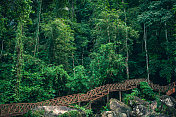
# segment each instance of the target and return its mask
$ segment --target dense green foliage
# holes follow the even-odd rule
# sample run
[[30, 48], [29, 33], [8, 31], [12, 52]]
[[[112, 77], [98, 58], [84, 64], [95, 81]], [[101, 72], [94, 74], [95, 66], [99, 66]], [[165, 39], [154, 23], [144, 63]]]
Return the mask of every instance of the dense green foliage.
[[[109, 83], [116, 83], [126, 79], [147, 77], [155, 83], [166, 84], [176, 80], [176, 26], [176, 0], [170, 0], [102, 0], [0, 0], [0, 87], [0, 104], [19, 102], [35, 102], [75, 93], [83, 93], [96, 87], [102, 85]], [[145, 84], [141, 86], [144, 93], [140, 96], [146, 97], [151, 89], [142, 88]]]
[[89, 117], [93, 115], [93, 113], [92, 109], [88, 109], [85, 107], [81, 107], [78, 105], [73, 106], [78, 110], [82, 111], [82, 115], [83, 114], [87, 117]]
[[139, 97], [143, 100], [151, 101], [152, 100], [158, 100], [158, 97], [156, 93], [154, 93], [153, 89], [149, 86], [147, 82], [141, 82], [139, 88], [137, 88], [133, 89], [131, 94], [126, 94], [124, 98], [123, 97], [123, 101], [127, 104], [129, 104], [129, 101], [134, 99], [135, 96]]
[[45, 116], [45, 111], [43, 110], [37, 110], [33, 111], [31, 110], [29, 111], [22, 116], [25, 117], [38, 117]]

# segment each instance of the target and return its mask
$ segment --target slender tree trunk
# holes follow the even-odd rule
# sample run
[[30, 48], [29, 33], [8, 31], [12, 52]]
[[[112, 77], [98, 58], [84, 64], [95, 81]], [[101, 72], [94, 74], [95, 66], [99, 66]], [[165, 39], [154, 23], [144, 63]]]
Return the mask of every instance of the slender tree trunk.
[[23, 25], [21, 21], [18, 23], [17, 31], [16, 40], [17, 38], [16, 43], [16, 51], [15, 49], [16, 61], [15, 59], [16, 63], [16, 83], [15, 90], [16, 98], [19, 99], [20, 97], [20, 84], [22, 76], [22, 75], [21, 71], [22, 73], [23, 61], [23, 44], [22, 40], [23, 32], [22, 34]]
[[[107, 25], [107, 30], [109, 42], [110, 44], [110, 33], [108, 21], [107, 19], [107, 23], [108, 27]], [[107, 16], [107, 18], [108, 18], [108, 17]]]
[[126, 40], [125, 44], [126, 48], [126, 67], [127, 79], [129, 79], [129, 65], [128, 64], [129, 60], [129, 56], [128, 43], [128, 39], [127, 34], [128, 36], [127, 32], [127, 28], [126, 31]]
[[82, 50], [82, 67], [84, 63], [84, 47]]
[[[128, 32], [127, 25], [126, 21], [127, 23], [126, 10], [124, 6], [125, 20], [126, 34], [125, 38], [126, 37], [125, 41], [126, 55], [126, 59], [125, 63], [126, 65], [126, 69], [127, 79], [129, 79], [129, 64], [128, 66], [129, 59], [129, 55], [128, 42]], [[124, 1], [122, 0], [123, 5], [124, 3]]]
[[169, 44], [167, 31], [167, 25], [165, 21], [165, 31], [166, 43], [167, 54], [168, 56], [168, 44]]
[[[74, 19], [74, 0], [72, 0], [72, 13], [71, 16], [73, 22]], [[74, 72], [73, 70], [74, 74], [74, 78], [75, 76], [75, 63], [74, 54], [72, 53], [73, 66]]]
[[72, 53], [73, 66], [74, 72], [74, 78], [75, 76], [75, 63], [74, 58], [74, 54]]
[[149, 69], [149, 60], [148, 56], [147, 43], [147, 33], [146, 28], [144, 23], [144, 42], [145, 48], [146, 60], [147, 74], [147, 79], [149, 83], [149, 76], [150, 78]]
[[74, 18], [74, 0], [72, 0], [72, 22]]
[[[115, 53], [117, 53], [116, 49], [117, 51], [117, 33], [115, 32], [114, 41], [116, 43], [114, 45]], [[115, 31], [116, 31], [117, 30], [117, 26], [115, 26]]]
[[[55, 41], [54, 43], [55, 40], [54, 37], [55, 39], [54, 34], [53, 28], [51, 28], [51, 35], [49, 39], [49, 45], [48, 50], [49, 48], [48, 56], [50, 64], [51, 63], [53, 63], [54, 59], [54, 52], [55, 46], [54, 48], [55, 44], [54, 46]], [[57, 64], [60, 64], [60, 61], [58, 61], [59, 63]], [[60, 49], [59, 52], [61, 51]]]
[[1, 49], [1, 54], [0, 58], [2, 56], [4, 48], [4, 43], [3, 45], [4, 41], [5, 40], [2, 40]]
[[39, 7], [37, 11], [37, 24], [36, 35], [35, 39], [36, 38], [35, 50], [34, 51], [34, 56], [38, 53], [39, 43], [39, 34], [40, 30], [39, 32], [40, 24], [40, 18], [41, 12], [42, 0], [37, 0], [37, 1], [39, 5]]

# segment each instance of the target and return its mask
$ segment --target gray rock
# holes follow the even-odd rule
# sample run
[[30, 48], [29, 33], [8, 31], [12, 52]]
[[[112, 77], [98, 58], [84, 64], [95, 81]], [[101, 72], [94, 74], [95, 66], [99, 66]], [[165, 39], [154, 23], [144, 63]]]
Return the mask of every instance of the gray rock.
[[130, 107], [131, 106], [141, 105], [148, 106], [149, 104], [149, 102], [143, 100], [136, 96], [135, 95], [133, 100], [129, 100]]
[[73, 109], [65, 106], [39, 106], [37, 107], [31, 111], [35, 112], [39, 111], [37, 112], [43, 111], [44, 112], [43, 115], [47, 117], [54, 117], [65, 113], [69, 111], [75, 110], [77, 109]]
[[[175, 106], [176, 108], [176, 103], [175, 99], [169, 96], [162, 96], [160, 100], [161, 102], [161, 112], [163, 112], [163, 109], [166, 113], [164, 114], [156, 113], [155, 110], [156, 109], [158, 104], [157, 101], [152, 101], [154, 102], [150, 103], [141, 99], [138, 97], [134, 97], [134, 99], [129, 101], [131, 102], [129, 103], [131, 107], [130, 107], [116, 99], [111, 99], [110, 102], [110, 107], [111, 111], [107, 111], [102, 114], [103, 116], [101, 117], [176, 117], [176, 111]], [[169, 112], [169, 115], [166, 114]], [[167, 107], [167, 109], [164, 108]], [[131, 108], [132, 106], [132, 110]]]
[[126, 113], [119, 113], [117, 114], [113, 111], [106, 111], [102, 113], [102, 117], [128, 117]]
[[149, 117], [171, 117], [169, 116], [164, 114], [152, 113], [146, 116]]
[[143, 105], [138, 105], [134, 107], [132, 113], [133, 116], [138, 117], [144, 117], [149, 114], [149, 110], [147, 109], [148, 108]]
[[122, 117], [125, 116], [129, 117], [131, 110], [131, 108], [122, 102], [118, 101], [120, 100], [114, 99], [110, 99], [110, 109], [115, 112], [118, 117]]
[[[163, 111], [163, 112], [168, 114], [169, 113], [171, 115], [176, 117], [176, 107], [175, 109], [176, 105], [176, 101], [173, 97], [166, 95], [162, 96], [160, 98], [161, 103], [160, 110]], [[168, 108], [163, 108], [165, 106]]]
[[102, 117], [117, 117], [117, 116], [114, 111], [105, 111], [102, 113]]
[[153, 101], [150, 105], [151, 110], [153, 110], [154, 111], [157, 107], [157, 101]]
[[128, 117], [126, 113], [121, 113], [121, 117]]
[[125, 113], [118, 113], [117, 117], [127, 117], [129, 116]]
[[173, 97], [166, 95], [164, 95], [160, 97], [160, 101], [166, 105], [170, 107], [175, 107], [176, 105], [176, 101]]

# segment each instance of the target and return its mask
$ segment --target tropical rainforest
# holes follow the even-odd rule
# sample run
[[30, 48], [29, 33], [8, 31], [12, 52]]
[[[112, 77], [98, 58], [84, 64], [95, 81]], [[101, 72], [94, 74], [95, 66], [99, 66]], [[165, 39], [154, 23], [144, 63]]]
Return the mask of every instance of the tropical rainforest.
[[15, 103], [29, 103], [42, 101], [70, 94], [79, 93], [84, 93], [94, 88], [102, 85], [121, 82], [127, 79], [146, 78], [157, 84], [164, 85], [168, 84], [176, 80], [176, 0], [0, 0], [0, 104]]

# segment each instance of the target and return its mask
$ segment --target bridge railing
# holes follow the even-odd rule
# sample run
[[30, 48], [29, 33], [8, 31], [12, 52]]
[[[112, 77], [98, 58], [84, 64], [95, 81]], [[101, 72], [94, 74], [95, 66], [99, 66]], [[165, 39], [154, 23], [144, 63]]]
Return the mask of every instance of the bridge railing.
[[[74, 94], [60, 97], [44, 101], [36, 103], [21, 103], [5, 104], [1, 104], [0, 107], [0, 116], [5, 116], [5, 117], [9, 116], [22, 115], [27, 112], [33, 108], [35, 108], [38, 106], [56, 106], [63, 105], [63, 106], [72, 104], [80, 102], [87, 101], [95, 100], [109, 94], [109, 92], [118, 91], [125, 91], [130, 90], [137, 87], [141, 81], [146, 81], [146, 79], [132, 79], [130, 80], [126, 80], [125, 82], [113, 84], [108, 84], [103, 86], [97, 87], [94, 89], [89, 91], [85, 94]], [[163, 92], [167, 92], [166, 94], [170, 95], [175, 92], [175, 82], [170, 84], [166, 86], [160, 86], [151, 82], [149, 82], [149, 84], [153, 90]]]

